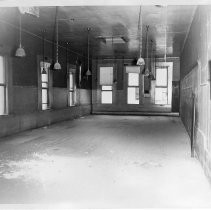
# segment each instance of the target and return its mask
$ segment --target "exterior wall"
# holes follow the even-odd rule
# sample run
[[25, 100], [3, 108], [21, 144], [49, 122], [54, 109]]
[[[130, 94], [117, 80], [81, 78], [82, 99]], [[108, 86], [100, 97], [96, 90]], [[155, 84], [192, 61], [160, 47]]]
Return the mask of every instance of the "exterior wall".
[[[104, 112], [171, 112], [171, 108], [169, 105], [165, 106], [155, 105], [154, 102], [154, 97], [153, 93], [152, 93], [150, 98], [141, 97], [141, 104], [137, 105], [127, 105], [127, 80], [125, 70], [125, 64], [131, 65], [133, 59], [126, 59], [128, 60], [120, 59], [97, 59], [93, 60], [93, 64], [92, 68], [93, 72], [92, 79], [93, 95], [92, 93], [93, 105], [93, 113]], [[116, 79], [117, 83], [113, 85], [113, 104], [101, 104], [101, 92], [99, 82], [99, 65], [114, 65], [114, 79]], [[180, 58], [167, 58], [167, 62], [173, 62], [173, 77], [172, 81], [180, 81]], [[158, 58], [157, 60], [160, 64], [164, 62], [164, 60]], [[176, 100], [177, 107], [179, 107], [179, 100]], [[175, 110], [179, 113], [179, 109]], [[153, 86], [153, 80], [151, 85]]]
[[[190, 136], [191, 136], [192, 124], [193, 117], [195, 117], [195, 123], [193, 127], [194, 131], [194, 136], [195, 152], [201, 163], [207, 175], [211, 181], [211, 149], [210, 144], [211, 138], [211, 107], [210, 74], [211, 45], [211, 6], [199, 6], [196, 10], [184, 48], [181, 57], [181, 86], [180, 111], [181, 117], [184, 124]], [[193, 93], [195, 96], [195, 116], [193, 116]]]
[[[67, 58], [65, 47], [59, 46], [59, 61], [63, 69], [59, 71], [51, 71], [52, 78], [51, 97], [52, 98], [51, 109], [43, 111], [41, 110], [40, 93], [41, 90], [39, 78], [39, 59], [43, 57], [42, 54], [43, 47], [42, 43], [41, 30], [39, 34], [28, 33], [28, 32], [24, 30], [22, 32], [22, 44], [26, 52], [26, 57], [22, 58], [18, 58], [14, 56], [19, 43], [19, 33], [18, 22], [19, 12], [17, 8], [0, 8], [0, 29], [1, 33], [0, 40], [0, 55], [5, 57], [6, 61], [6, 68], [8, 83], [8, 115], [0, 116], [0, 137], [16, 133], [21, 131], [51, 124], [59, 121], [71, 119], [87, 114], [90, 114], [91, 109], [90, 104], [90, 81], [87, 81], [83, 76], [85, 74], [86, 66], [84, 55], [75, 54], [69, 51]], [[67, 71], [67, 63], [75, 65], [76, 60], [80, 60], [82, 65], [82, 75], [83, 78], [81, 84], [78, 83], [78, 66], [76, 66], [76, 73], [77, 99], [76, 106], [72, 107], [68, 107]], [[55, 47], [53, 43], [49, 41], [45, 41], [45, 55], [49, 61], [54, 60], [55, 54]], [[29, 29], [24, 25], [24, 18], [34, 18], [36, 17], [22, 15], [23, 19], [22, 23], [23, 29]]]

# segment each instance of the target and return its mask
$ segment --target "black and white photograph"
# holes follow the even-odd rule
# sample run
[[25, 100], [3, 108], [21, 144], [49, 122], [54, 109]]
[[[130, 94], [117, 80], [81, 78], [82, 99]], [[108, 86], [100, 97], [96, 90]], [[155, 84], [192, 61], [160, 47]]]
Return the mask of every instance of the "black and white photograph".
[[211, 209], [211, 0], [60, 0], [0, 0], [0, 210], [19, 209], [29, 210], [84, 209]]

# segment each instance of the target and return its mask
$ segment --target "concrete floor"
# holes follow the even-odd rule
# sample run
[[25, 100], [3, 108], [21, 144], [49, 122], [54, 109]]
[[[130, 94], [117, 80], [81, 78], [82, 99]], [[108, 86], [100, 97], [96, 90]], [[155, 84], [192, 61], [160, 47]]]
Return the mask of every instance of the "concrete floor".
[[141, 208], [154, 207], [158, 208], [171, 207], [192, 207], [196, 208], [211, 207], [211, 188], [198, 161], [190, 157], [189, 138], [179, 118], [175, 117], [111, 116], [89, 116], [77, 120], [59, 123], [46, 128], [37, 129], [1, 139], [0, 144], [0, 203], [17, 204], [38, 204], [55, 206], [76, 208]]

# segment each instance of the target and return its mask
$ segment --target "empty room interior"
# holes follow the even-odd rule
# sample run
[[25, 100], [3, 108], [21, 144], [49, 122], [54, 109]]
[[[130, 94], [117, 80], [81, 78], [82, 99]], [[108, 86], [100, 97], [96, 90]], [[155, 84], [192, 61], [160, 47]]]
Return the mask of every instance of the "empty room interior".
[[99, 0], [89, 4], [84, 1], [62, 1], [63, 5], [53, 1], [48, 4], [41, 4], [31, 1], [32, 5], [10, 4], [5, 0], [0, 2], [0, 208], [6, 205], [13, 206], [19, 204], [30, 205], [34, 204], [73, 208], [196, 208], [211, 207], [211, 91], [210, 87], [211, 75], [211, 5], [185, 5], [179, 0], [173, 4], [149, 4], [136, 1], [108, 2]]

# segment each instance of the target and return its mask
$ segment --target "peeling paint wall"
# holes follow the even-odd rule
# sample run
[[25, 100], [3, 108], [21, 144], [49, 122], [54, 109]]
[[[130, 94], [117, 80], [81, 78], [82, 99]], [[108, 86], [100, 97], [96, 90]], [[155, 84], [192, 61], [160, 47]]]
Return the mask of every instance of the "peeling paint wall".
[[199, 6], [196, 10], [193, 20], [181, 57], [181, 86], [180, 111], [182, 120], [190, 136], [192, 127], [191, 125], [193, 118], [192, 110], [193, 108], [193, 93], [195, 96], [195, 119], [196, 119], [194, 127], [195, 153], [201, 162], [207, 176], [211, 179], [211, 152], [210, 143], [211, 139], [210, 137], [211, 117], [210, 72], [211, 48], [211, 6]]

